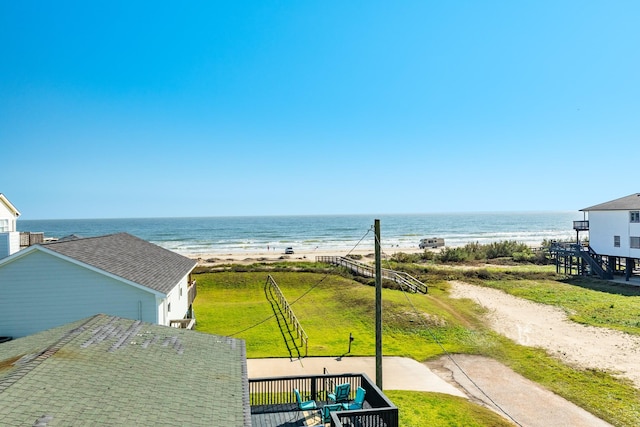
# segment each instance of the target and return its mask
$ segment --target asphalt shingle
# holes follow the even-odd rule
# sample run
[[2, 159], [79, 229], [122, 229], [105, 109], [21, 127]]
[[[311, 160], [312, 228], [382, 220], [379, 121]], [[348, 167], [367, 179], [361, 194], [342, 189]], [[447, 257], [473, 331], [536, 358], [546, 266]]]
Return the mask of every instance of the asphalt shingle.
[[246, 361], [244, 341], [230, 338], [167, 327], [105, 315], [97, 315], [90, 318], [48, 331], [0, 344], [0, 418], [8, 425], [35, 425], [39, 423], [49, 426], [96, 425], [132, 425], [249, 426], [250, 422], [245, 410], [248, 406]]
[[634, 193], [634, 194], [620, 198], [607, 202], [592, 206], [587, 208], [581, 209], [581, 211], [590, 211], [613, 210], [640, 210], [640, 193]]
[[55, 242], [40, 244], [45, 248], [122, 278], [166, 294], [184, 277], [196, 266], [198, 262], [126, 233], [118, 233], [104, 236], [63, 240]]

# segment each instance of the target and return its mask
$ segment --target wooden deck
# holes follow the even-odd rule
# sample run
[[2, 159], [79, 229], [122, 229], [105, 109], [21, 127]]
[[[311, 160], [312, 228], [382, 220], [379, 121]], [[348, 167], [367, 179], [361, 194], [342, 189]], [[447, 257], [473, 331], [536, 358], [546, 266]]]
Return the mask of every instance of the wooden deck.
[[[321, 427], [330, 426], [330, 422], [323, 424], [321, 414], [321, 407], [328, 402], [319, 402], [319, 407], [317, 410], [305, 411], [300, 411], [295, 405], [287, 404], [251, 406], [251, 419], [253, 427]], [[371, 409], [371, 406], [365, 401], [363, 409]], [[346, 422], [345, 426], [352, 426], [352, 423]], [[383, 423], [374, 425], [386, 425]]]
[[310, 411], [300, 411], [293, 405], [264, 405], [260, 406], [251, 406], [251, 419], [253, 427], [294, 427], [317, 426], [325, 426], [321, 422], [320, 410]]
[[[364, 374], [343, 373], [334, 375], [330, 374], [302, 376], [255, 378], [249, 378], [249, 391], [251, 419], [253, 427], [324, 427], [328, 426], [345, 427], [359, 426], [398, 427], [398, 409], [371, 380]], [[300, 390], [303, 400], [314, 400], [319, 409], [328, 403], [327, 398], [327, 390], [334, 390], [335, 384], [351, 383], [351, 392], [350, 401], [354, 400], [357, 387], [362, 387], [365, 391], [365, 399], [362, 409], [356, 409], [332, 412], [332, 421], [322, 425], [320, 409], [308, 411], [302, 411], [298, 409], [294, 389]]]

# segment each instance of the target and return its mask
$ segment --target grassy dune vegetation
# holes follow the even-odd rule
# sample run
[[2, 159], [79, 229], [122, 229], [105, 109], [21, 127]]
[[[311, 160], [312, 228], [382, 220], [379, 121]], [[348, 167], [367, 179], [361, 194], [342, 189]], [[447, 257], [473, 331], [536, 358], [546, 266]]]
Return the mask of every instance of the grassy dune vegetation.
[[[616, 426], [640, 426], [640, 392], [629, 383], [598, 370], [575, 370], [540, 350], [521, 346], [489, 330], [481, 320], [482, 310], [471, 301], [448, 298], [448, 280], [462, 280], [501, 289], [521, 297], [566, 308], [576, 321], [623, 330], [635, 334], [640, 333], [637, 316], [640, 296], [631, 289], [622, 286], [617, 292], [602, 292], [597, 282], [583, 281], [570, 282], [556, 275], [550, 266], [520, 265], [487, 267], [483, 266], [401, 263], [395, 262], [388, 267], [405, 270], [429, 284], [429, 295], [407, 294], [399, 290], [383, 289], [384, 354], [409, 357], [422, 361], [438, 357], [446, 352], [486, 355], [504, 363], [524, 376], [537, 382]], [[232, 336], [246, 340], [248, 357], [296, 357], [295, 350], [288, 349], [265, 292], [266, 275], [271, 274], [284, 293], [309, 337], [308, 356], [339, 356], [347, 353], [349, 333], [354, 335], [350, 356], [370, 356], [375, 354], [374, 291], [371, 280], [352, 277], [345, 271], [313, 263], [285, 263], [272, 265], [232, 266], [223, 271], [198, 274], [198, 295], [195, 306], [200, 331]], [[457, 425], [492, 426], [509, 424], [490, 411], [461, 399], [435, 393], [388, 391], [389, 395], [399, 407], [402, 426], [446, 426]]]

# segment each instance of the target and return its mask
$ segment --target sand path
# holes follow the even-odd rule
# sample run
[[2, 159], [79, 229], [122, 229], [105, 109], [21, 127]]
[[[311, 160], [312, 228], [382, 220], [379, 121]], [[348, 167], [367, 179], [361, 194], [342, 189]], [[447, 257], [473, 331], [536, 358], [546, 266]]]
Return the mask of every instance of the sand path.
[[455, 298], [469, 298], [488, 309], [487, 319], [494, 330], [523, 345], [544, 348], [568, 364], [582, 368], [602, 369], [621, 377], [629, 379], [640, 389], [640, 337], [609, 329], [581, 325], [569, 320], [562, 309], [517, 298], [499, 290], [472, 285], [457, 281], [452, 283], [451, 296]]

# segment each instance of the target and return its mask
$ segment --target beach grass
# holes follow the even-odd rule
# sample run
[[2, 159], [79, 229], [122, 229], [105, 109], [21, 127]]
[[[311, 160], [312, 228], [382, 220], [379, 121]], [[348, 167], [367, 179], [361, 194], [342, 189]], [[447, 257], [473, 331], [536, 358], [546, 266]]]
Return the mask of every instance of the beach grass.
[[[481, 319], [484, 310], [470, 300], [448, 298], [448, 281], [461, 274], [487, 286], [498, 287], [519, 296], [559, 305], [589, 301], [596, 305], [601, 292], [547, 279], [548, 269], [531, 268], [506, 274], [503, 267], [488, 270], [488, 277], [510, 278], [510, 280], [481, 280], [482, 274], [469, 274], [469, 269], [443, 269], [427, 272], [431, 277], [428, 295], [408, 294], [395, 290], [383, 289], [384, 355], [410, 357], [419, 361], [433, 359], [447, 353], [461, 353], [485, 355], [500, 361], [524, 376], [546, 387], [616, 426], [640, 426], [640, 393], [630, 382], [618, 379], [603, 371], [587, 369], [581, 370], [565, 365], [542, 350], [519, 345], [485, 327]], [[355, 338], [351, 347], [351, 356], [371, 356], [375, 354], [375, 325], [374, 288], [345, 277], [324, 273], [279, 271], [270, 273], [279, 285], [309, 338], [308, 356], [339, 356], [347, 354], [349, 334]], [[247, 357], [297, 357], [302, 349], [284, 345], [289, 340], [283, 335], [265, 292], [266, 272], [227, 272], [198, 274], [198, 295], [195, 305], [199, 331], [237, 337], [247, 341]], [[620, 300], [607, 300], [606, 304], [620, 307], [621, 317], [613, 323], [622, 325], [633, 321], [633, 310]], [[406, 405], [400, 404], [401, 411], [413, 411], [414, 399], [426, 398], [421, 393], [407, 392]], [[429, 411], [429, 425], [445, 425], [449, 412], [441, 414]], [[559, 302], [551, 300], [559, 288], [562, 292]], [[584, 292], [598, 294], [577, 299]], [[596, 310], [590, 315], [600, 317], [601, 311]], [[530, 280], [540, 274], [543, 280]], [[438, 420], [444, 424], [433, 424], [434, 417]], [[456, 406], [454, 398], [450, 404]]]

